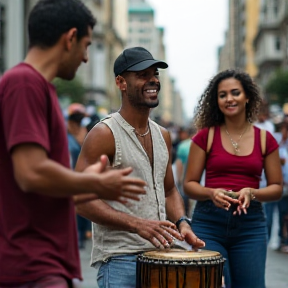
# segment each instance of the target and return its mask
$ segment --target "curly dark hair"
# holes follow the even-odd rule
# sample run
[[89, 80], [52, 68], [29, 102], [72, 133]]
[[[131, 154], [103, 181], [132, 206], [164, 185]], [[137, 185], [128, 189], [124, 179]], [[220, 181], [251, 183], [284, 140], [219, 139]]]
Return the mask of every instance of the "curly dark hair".
[[73, 28], [77, 28], [77, 38], [78, 42], [84, 36], [88, 35], [88, 27], [90, 26], [92, 30], [96, 23], [96, 20], [89, 9], [79, 0], [40, 0], [33, 8], [29, 15], [28, 24], [29, 44], [29, 48], [37, 46], [43, 48], [47, 48], [51, 47], [57, 43], [63, 33], [64, 34]]
[[259, 88], [252, 79], [249, 74], [238, 69], [229, 69], [219, 73], [210, 80], [209, 84], [202, 95], [195, 110], [194, 122], [197, 129], [202, 129], [206, 127], [218, 126], [224, 123], [224, 116], [218, 106], [218, 85], [222, 80], [230, 78], [234, 78], [241, 82], [247, 98], [249, 99], [249, 103], [247, 103], [246, 108], [246, 119], [251, 123], [257, 119], [257, 115], [259, 112], [259, 108], [262, 102], [262, 97], [261, 99]]

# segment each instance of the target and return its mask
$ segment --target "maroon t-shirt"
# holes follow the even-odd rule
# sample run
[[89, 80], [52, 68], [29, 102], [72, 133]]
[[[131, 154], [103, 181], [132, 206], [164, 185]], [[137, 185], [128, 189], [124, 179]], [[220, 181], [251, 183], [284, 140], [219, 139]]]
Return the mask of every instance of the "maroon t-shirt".
[[26, 193], [21, 190], [15, 181], [13, 174], [13, 167], [11, 157], [11, 150], [16, 145], [24, 143], [36, 143], [42, 146], [47, 152], [49, 158], [69, 168], [69, 157], [66, 131], [62, 114], [54, 86], [48, 82], [35, 70], [29, 65], [21, 63], [4, 74], [0, 81], [0, 284], [31, 281], [46, 275], [56, 274], [71, 278], [81, 278], [74, 205], [71, 197], [67, 198], [56, 198], [45, 196], [35, 193]]
[[[205, 186], [211, 188], [223, 188], [229, 190], [238, 191], [245, 187], [259, 188], [259, 183], [263, 167], [263, 156], [261, 151], [260, 136], [260, 129], [254, 126], [254, 147], [252, 153], [246, 156], [239, 156], [231, 154], [225, 150], [222, 144], [220, 130], [220, 126], [215, 127], [214, 137], [209, 155], [208, 155], [206, 163], [206, 173]], [[207, 150], [208, 128], [201, 129], [192, 139], [192, 141], [205, 151]], [[278, 144], [272, 135], [267, 130], [266, 139], [266, 155], [268, 155], [278, 148]]]

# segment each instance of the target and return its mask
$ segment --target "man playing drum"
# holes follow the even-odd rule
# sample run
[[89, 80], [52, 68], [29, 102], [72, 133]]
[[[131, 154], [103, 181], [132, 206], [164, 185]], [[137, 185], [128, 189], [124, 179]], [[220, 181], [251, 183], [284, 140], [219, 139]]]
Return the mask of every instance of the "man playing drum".
[[168, 131], [154, 122], [149, 117], [150, 109], [159, 106], [158, 94], [160, 90], [160, 85], [158, 68], [166, 69], [168, 65], [162, 61], [155, 60], [147, 49], [136, 47], [124, 50], [113, 64], [117, 87], [121, 90], [122, 104], [119, 111], [110, 115], [95, 126], [89, 133], [84, 143], [75, 169], [81, 171], [94, 162], [103, 154], [107, 154], [113, 170], [129, 166], [133, 167], [132, 175], [142, 179], [147, 182], [146, 195], [141, 195], [139, 203], [131, 202], [121, 203], [114, 201], [107, 201], [97, 200], [77, 205], [77, 213], [93, 221], [93, 247], [91, 265], [97, 269], [97, 280], [99, 287], [136, 287], [136, 262], [137, 254], [157, 248], [169, 248], [174, 238], [185, 240], [195, 248], [204, 247], [204, 242], [195, 236], [190, 227], [188, 218], [183, 217], [185, 213], [182, 199], [175, 185], [172, 172], [170, 155], [171, 147], [171, 140]]

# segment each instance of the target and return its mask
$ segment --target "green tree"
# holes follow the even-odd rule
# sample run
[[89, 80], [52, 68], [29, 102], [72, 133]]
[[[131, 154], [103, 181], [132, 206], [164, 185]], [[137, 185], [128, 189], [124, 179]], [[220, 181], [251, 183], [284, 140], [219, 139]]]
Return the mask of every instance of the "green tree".
[[284, 103], [288, 102], [288, 71], [282, 70], [280, 69], [276, 71], [275, 72], [273, 76], [267, 84], [265, 88], [266, 92], [269, 94], [269, 98], [270, 102], [278, 103], [282, 106]]
[[56, 88], [57, 94], [60, 99], [62, 98], [66, 98], [68, 97], [70, 99], [71, 103], [74, 102], [83, 103], [84, 99], [85, 89], [82, 83], [79, 79], [80, 78], [75, 77], [72, 81], [69, 81], [58, 78], [56, 78], [53, 82]]

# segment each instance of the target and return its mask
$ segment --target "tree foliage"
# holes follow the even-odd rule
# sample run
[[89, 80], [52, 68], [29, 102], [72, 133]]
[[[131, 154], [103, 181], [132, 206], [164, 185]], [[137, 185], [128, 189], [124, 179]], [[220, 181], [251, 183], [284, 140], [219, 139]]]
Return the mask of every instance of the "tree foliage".
[[276, 102], [280, 104], [281, 106], [285, 103], [288, 102], [288, 71], [285, 71], [280, 69], [276, 71], [274, 75], [267, 84], [265, 88], [267, 93], [269, 93], [271, 100], [275, 100], [270, 102]]
[[57, 94], [59, 98], [63, 97], [67, 97], [73, 102], [83, 103], [84, 99], [85, 89], [82, 83], [79, 79], [80, 78], [75, 77], [73, 80], [69, 81], [58, 78], [56, 78], [53, 82], [56, 88]]

